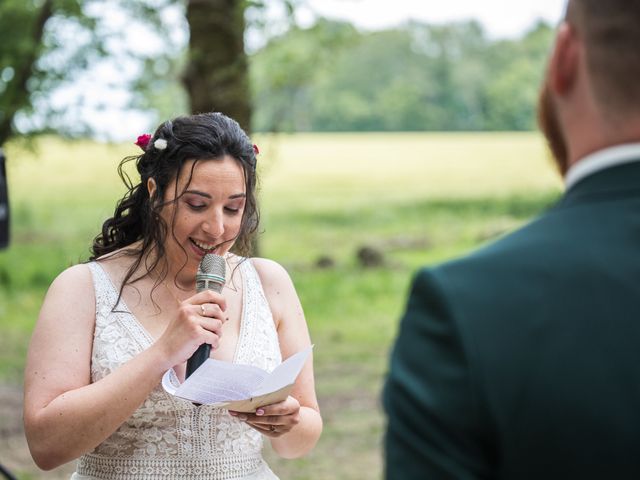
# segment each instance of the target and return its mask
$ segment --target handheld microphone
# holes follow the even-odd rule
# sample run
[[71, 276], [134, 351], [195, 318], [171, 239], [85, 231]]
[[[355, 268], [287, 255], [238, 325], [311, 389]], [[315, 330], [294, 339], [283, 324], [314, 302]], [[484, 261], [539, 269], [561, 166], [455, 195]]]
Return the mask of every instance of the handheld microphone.
[[[196, 276], [196, 291], [201, 292], [205, 290], [212, 290], [220, 294], [226, 280], [226, 263], [224, 257], [214, 254], [206, 254], [200, 262]], [[190, 376], [198, 367], [208, 359], [210, 355], [211, 345], [203, 343], [197, 349], [187, 362], [186, 373], [186, 378]]]

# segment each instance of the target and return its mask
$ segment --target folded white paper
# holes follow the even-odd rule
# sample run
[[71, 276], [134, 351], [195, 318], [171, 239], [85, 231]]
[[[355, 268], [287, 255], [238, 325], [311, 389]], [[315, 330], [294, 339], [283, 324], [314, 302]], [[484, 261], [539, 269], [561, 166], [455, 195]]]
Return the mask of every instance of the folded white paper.
[[237, 364], [212, 359], [208, 359], [181, 385], [173, 369], [166, 372], [162, 379], [162, 386], [169, 394], [194, 402], [241, 412], [253, 412], [259, 407], [279, 402], [287, 398], [313, 347], [311, 346], [288, 358], [270, 373], [254, 366]]

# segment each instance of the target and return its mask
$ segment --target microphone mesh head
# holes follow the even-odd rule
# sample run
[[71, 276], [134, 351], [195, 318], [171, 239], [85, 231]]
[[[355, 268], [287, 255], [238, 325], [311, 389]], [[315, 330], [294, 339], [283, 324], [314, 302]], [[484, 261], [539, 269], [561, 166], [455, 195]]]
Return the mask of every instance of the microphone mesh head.
[[222, 289], [226, 280], [226, 263], [224, 257], [214, 254], [206, 254], [200, 262], [196, 276], [196, 290], [199, 292], [207, 289], [215, 291], [219, 293]]
[[214, 254], [206, 254], [202, 259], [199, 266], [199, 270], [204, 273], [212, 273], [224, 277], [226, 272], [226, 263], [224, 257]]

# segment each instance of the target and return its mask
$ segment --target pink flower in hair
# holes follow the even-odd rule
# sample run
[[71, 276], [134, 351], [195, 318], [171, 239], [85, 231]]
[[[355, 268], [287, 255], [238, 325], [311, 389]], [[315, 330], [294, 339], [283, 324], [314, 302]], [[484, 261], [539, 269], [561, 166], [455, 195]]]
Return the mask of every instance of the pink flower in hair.
[[135, 145], [139, 146], [142, 150], [146, 151], [148, 145], [152, 137], [150, 134], [144, 134], [137, 137], [137, 142], [136, 140]]

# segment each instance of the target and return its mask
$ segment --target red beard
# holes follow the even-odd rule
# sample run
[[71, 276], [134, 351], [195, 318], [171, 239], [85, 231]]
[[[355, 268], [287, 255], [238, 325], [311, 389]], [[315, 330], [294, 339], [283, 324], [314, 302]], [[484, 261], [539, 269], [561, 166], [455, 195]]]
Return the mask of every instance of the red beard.
[[569, 162], [566, 141], [561, 126], [559, 122], [557, 110], [550, 91], [548, 85], [545, 83], [540, 93], [538, 108], [538, 124], [547, 141], [550, 150], [553, 156], [560, 173], [564, 176], [569, 168]]

